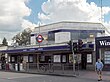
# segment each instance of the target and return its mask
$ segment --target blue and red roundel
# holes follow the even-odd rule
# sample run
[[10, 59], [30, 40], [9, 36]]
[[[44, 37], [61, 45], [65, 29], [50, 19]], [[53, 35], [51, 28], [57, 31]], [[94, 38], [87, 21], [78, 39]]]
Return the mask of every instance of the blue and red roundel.
[[39, 34], [36, 39], [37, 41], [37, 42], [41, 43], [43, 40], [43, 39], [42, 35]]

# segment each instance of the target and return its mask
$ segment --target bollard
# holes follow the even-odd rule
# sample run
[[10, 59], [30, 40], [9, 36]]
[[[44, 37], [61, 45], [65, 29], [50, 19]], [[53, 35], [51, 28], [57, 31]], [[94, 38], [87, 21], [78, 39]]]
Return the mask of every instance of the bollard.
[[20, 63], [20, 71], [23, 71], [23, 65], [24, 64]]

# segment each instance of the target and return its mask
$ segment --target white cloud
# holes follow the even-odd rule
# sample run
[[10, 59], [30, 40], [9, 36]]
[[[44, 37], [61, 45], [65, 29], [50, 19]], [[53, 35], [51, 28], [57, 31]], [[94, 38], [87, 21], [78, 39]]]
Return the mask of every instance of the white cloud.
[[42, 13], [38, 13], [38, 18], [42, 20], [48, 20], [49, 18], [49, 17]]
[[[14, 31], [17, 29], [19, 29], [20, 31], [21, 27], [22, 26], [20, 26], [22, 22], [24, 16], [29, 16], [31, 12], [31, 11], [27, 6], [26, 8], [25, 1], [27, 0], [10, 0], [8, 3], [7, 0], [0, 0], [0, 11], [1, 9], [0, 18], [0, 22], [1, 20], [0, 25], [0, 30], [4, 30], [7, 31], [5, 30], [9, 31], [7, 30]], [[8, 30], [7, 28], [8, 26]]]
[[36, 26], [37, 28], [37, 25], [33, 23], [28, 20], [23, 20], [22, 25], [23, 28], [31, 28], [33, 30]]
[[[48, 1], [43, 3], [42, 6], [42, 11], [44, 12], [40, 12], [38, 15], [38, 18], [42, 21], [40, 22], [48, 23], [52, 22], [65, 21], [65, 20], [68, 21], [81, 21], [96, 22], [100, 22], [101, 14], [101, 8], [97, 6], [94, 2], [89, 3], [91, 4], [87, 3], [87, 0], [48, 0]], [[109, 13], [110, 11], [110, 7], [103, 7], [103, 15], [105, 15]]]
[[1, 37], [0, 39], [0, 43], [2, 43]]
[[3, 37], [7, 37], [5, 38], [8, 39], [9, 42], [13, 36], [14, 35], [18, 32], [19, 32], [23, 29], [27, 27], [28, 25], [32, 26], [34, 24], [32, 24], [28, 21], [24, 19], [25, 16], [29, 16], [31, 13], [31, 9], [30, 9], [25, 5], [30, 1], [28, 0], [8, 0], [10, 1], [4, 0], [0, 0], [0, 38], [2, 41]]
[[104, 22], [103, 24], [105, 27], [105, 32], [107, 36], [110, 35], [110, 21], [108, 22]]

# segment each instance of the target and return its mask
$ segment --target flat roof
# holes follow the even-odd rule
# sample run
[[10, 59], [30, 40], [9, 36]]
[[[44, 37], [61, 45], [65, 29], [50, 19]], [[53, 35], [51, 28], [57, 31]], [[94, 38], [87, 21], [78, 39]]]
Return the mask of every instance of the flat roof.
[[105, 30], [105, 28], [103, 24], [102, 23], [88, 22], [77, 22], [67, 21], [63, 21], [61, 22], [53, 23], [45, 25], [40, 25], [42, 26], [38, 27], [35, 27], [35, 30], [31, 33], [38, 33], [39, 32], [39, 28], [40, 28], [41, 33], [44, 32], [52, 31], [53, 30], [64, 29], [68, 29], [77, 30], [75, 29], [79, 30], [77, 29], [84, 30], [94, 30], [92, 29], [97, 30]]

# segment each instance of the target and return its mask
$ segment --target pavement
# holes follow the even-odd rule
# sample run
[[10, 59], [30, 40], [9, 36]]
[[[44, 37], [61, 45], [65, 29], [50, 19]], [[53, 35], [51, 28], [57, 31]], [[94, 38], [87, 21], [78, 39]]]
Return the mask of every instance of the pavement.
[[[97, 80], [98, 78], [98, 76], [96, 72], [94, 71], [85, 71], [81, 70], [83, 71], [79, 71], [79, 76], [76, 76], [79, 78], [91, 80]], [[106, 82], [104, 81], [110, 82], [110, 71], [103, 71], [102, 76], [103, 81]]]

